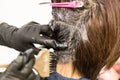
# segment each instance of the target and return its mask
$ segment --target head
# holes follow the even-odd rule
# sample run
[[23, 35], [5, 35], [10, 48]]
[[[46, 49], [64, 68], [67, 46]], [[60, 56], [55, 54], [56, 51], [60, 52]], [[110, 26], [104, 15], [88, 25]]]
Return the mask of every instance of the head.
[[[66, 63], [71, 59], [73, 62], [74, 69], [78, 71], [79, 74], [84, 76], [93, 80], [95, 80], [100, 70], [105, 66], [109, 69], [115, 62], [120, 56], [120, 49], [119, 45], [120, 33], [120, 15], [119, 0], [80, 0], [84, 2], [84, 6], [81, 8], [72, 9], [70, 8], [52, 8], [52, 14], [54, 18], [53, 27], [54, 25], [55, 36], [54, 34], [55, 39], [59, 42], [67, 42], [68, 44], [68, 49], [63, 51], [56, 51], [56, 53], [61, 57], [59, 58], [61, 62]], [[52, 0], [52, 2], [69, 2], [74, 0]]]

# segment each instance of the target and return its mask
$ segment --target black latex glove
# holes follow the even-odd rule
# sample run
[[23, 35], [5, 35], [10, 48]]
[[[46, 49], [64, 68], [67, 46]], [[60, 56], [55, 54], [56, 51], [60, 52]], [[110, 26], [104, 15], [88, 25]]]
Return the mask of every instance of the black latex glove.
[[[28, 49], [30, 48], [34, 48], [34, 51], [35, 49], [37, 54], [39, 50], [38, 49], [34, 47], [33, 43], [35, 43], [43, 45], [48, 48], [52, 48], [57, 49], [57, 50], [66, 48], [68, 46], [65, 44], [59, 44], [54, 40], [49, 37], [51, 37], [53, 33], [51, 28], [49, 27], [51, 26], [45, 25], [41, 25], [35, 22], [31, 22], [25, 25], [20, 28], [17, 28], [13, 26], [9, 25], [5, 23], [2, 23], [0, 26], [0, 44], [3, 45], [10, 47], [23, 52]], [[41, 33], [44, 36], [40, 36]]]
[[2, 75], [0, 78], [0, 80], [34, 80], [36, 77], [32, 69], [35, 62], [35, 59], [33, 55], [33, 49], [30, 49], [21, 54], [10, 64], [6, 70]]

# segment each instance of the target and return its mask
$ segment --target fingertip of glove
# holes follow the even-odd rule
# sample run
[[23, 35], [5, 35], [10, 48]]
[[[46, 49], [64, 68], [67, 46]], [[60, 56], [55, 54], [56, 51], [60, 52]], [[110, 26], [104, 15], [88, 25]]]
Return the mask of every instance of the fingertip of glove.
[[34, 50], [35, 49], [32, 48], [28, 49], [25, 51], [19, 54], [24, 58], [24, 62], [27, 62], [29, 59], [34, 58]]

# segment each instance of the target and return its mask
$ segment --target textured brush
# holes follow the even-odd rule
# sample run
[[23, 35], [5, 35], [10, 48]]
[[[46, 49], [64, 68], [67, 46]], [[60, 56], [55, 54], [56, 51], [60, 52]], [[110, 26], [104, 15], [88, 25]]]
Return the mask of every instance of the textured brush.
[[54, 52], [55, 51], [51, 50], [43, 49], [43, 51], [42, 49], [36, 58], [36, 62], [34, 66], [34, 68], [38, 73], [40, 76], [41, 77], [46, 78], [44, 77], [49, 77], [52, 73], [56, 72], [56, 71], [57, 57]]

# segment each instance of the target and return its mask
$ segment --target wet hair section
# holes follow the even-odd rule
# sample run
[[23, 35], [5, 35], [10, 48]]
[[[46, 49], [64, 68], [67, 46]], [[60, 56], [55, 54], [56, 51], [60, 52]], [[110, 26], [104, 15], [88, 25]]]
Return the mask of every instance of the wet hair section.
[[[89, 10], [84, 10], [85, 8], [74, 9], [62, 8], [53, 8], [52, 10], [52, 14], [54, 19], [53, 24], [54, 32], [55, 34], [53, 38], [59, 42], [67, 42], [68, 44], [68, 49], [64, 51], [56, 51], [56, 53], [60, 56], [67, 56], [65, 57], [60, 57], [60, 60], [65, 63], [69, 61], [66, 60], [70, 60], [69, 59], [70, 57], [74, 63], [75, 59], [75, 49], [77, 46], [80, 40], [84, 42], [89, 41], [88, 39], [86, 27], [86, 24], [85, 24], [87, 20], [90, 17], [87, 15], [91, 14], [87, 11]], [[63, 58], [65, 59], [63, 60], [61, 59]], [[57, 2], [59, 2], [58, 0]], [[62, 2], [61, 0], [60, 2]], [[69, 58], [68, 58], [66, 57], [69, 57]], [[64, 58], [66, 58], [68, 59], [66, 59]]]
[[76, 54], [75, 51], [76, 47], [77, 49], [78, 44], [80, 41], [80, 40], [84, 42], [89, 41], [88, 39], [86, 27], [84, 23], [84, 21], [83, 21], [78, 25], [76, 26], [67, 24], [63, 22], [59, 21], [54, 21], [53, 23], [54, 29], [54, 33], [53, 37], [57, 42], [62, 43], [67, 42], [68, 48], [65, 50], [60, 51], [56, 51], [57, 55], [59, 56], [59, 60], [63, 63], [67, 63], [70, 59], [74, 62], [76, 60], [75, 55]]
[[75, 29], [72, 29], [72, 26], [65, 24], [64, 22], [54, 21], [53, 25], [54, 27], [54, 33], [53, 37], [57, 42], [62, 43], [67, 42], [68, 48], [65, 50], [60, 51], [56, 51], [56, 53], [59, 57], [59, 61], [63, 63], [67, 63], [69, 61], [71, 54], [72, 56], [73, 51], [72, 50], [74, 49], [71, 44], [72, 40], [72, 37], [74, 36], [70, 36], [74, 34]]

